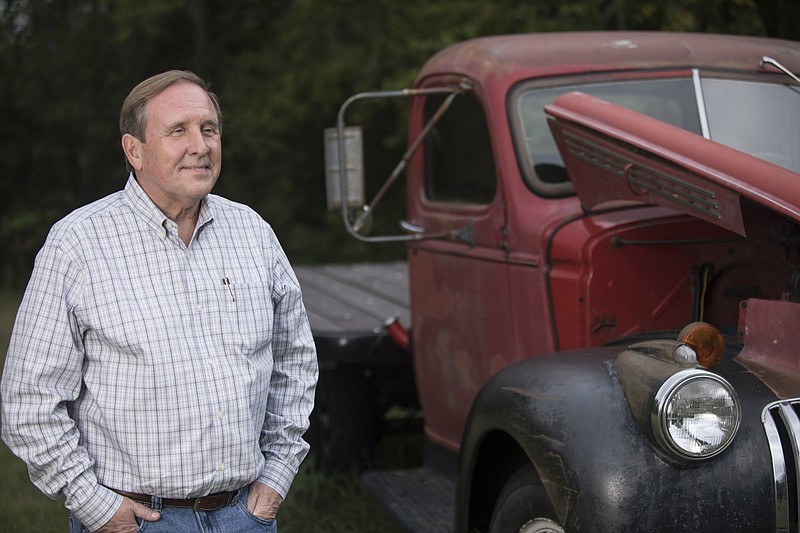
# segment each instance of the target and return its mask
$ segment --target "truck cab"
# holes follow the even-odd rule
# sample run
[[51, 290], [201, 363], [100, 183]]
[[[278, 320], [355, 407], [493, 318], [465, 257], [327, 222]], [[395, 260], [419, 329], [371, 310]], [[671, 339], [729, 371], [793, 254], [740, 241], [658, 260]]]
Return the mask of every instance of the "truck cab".
[[[441, 522], [406, 523], [415, 530], [482, 531], [797, 531], [800, 368], [797, 332], [800, 327], [800, 87], [800, 43], [748, 37], [688, 34], [591, 32], [485, 37], [457, 44], [435, 55], [423, 66], [411, 90], [368, 97], [408, 97], [409, 150], [404, 158], [408, 236], [372, 237], [360, 232], [359, 217], [375, 215], [375, 202], [363, 208], [340, 205], [347, 229], [361, 240], [401, 239], [407, 241], [410, 352], [427, 447], [424, 475], [376, 474], [368, 481], [408, 517], [415, 511], [402, 497], [423, 494], [425, 485], [453, 490]], [[337, 125], [337, 168], [348, 170], [345, 111], [343, 105]], [[338, 198], [349, 198], [348, 179], [336, 184]], [[413, 486], [390, 490], [403, 478]]]

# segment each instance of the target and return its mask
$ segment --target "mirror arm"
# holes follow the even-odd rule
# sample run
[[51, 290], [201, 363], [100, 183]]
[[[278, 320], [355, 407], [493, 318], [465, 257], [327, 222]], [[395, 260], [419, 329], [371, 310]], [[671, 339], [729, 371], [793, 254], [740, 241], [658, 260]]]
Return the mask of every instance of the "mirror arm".
[[766, 65], [770, 65], [776, 68], [792, 79], [800, 85], [800, 78], [793, 73], [778, 61], [768, 56], [763, 56], [760, 61], [760, 65], [762, 68], [766, 68]]
[[454, 99], [460, 93], [452, 92], [439, 107], [434, 115], [404, 154], [399, 162], [391, 174], [381, 188], [367, 207], [367, 211], [373, 211], [375, 207], [406, 167], [409, 160], [415, 154], [419, 147], [442, 116], [449, 107]]
[[[346, 169], [345, 128], [345, 115], [348, 107], [356, 101], [369, 98], [409, 97], [422, 95], [439, 94], [448, 94], [448, 96], [422, 131], [406, 151], [401, 160], [371, 202], [364, 206], [354, 222], [350, 221], [347, 202], [342, 202], [341, 211], [345, 227], [352, 236], [359, 240], [367, 242], [387, 242], [406, 241], [448, 237], [451, 232], [434, 234], [416, 233], [409, 235], [368, 237], [358, 232], [366, 225], [373, 210], [406, 167], [407, 163], [448, 108], [456, 96], [470, 89], [471, 85], [465, 79], [458, 88], [442, 87], [419, 89], [405, 89], [394, 91], [376, 91], [359, 93], [348, 98], [340, 107], [337, 117], [338, 153], [340, 168]], [[347, 199], [347, 179], [339, 179], [340, 198]]]
[[399, 224], [402, 230], [408, 233], [415, 234], [421, 234], [425, 233], [425, 228], [415, 225], [410, 222], [405, 220], [400, 220]]

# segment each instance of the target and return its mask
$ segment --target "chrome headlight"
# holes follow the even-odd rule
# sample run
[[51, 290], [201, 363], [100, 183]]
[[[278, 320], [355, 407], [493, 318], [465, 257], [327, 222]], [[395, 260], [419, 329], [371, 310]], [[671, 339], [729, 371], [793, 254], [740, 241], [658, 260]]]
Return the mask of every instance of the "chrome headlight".
[[716, 456], [732, 443], [741, 422], [741, 407], [733, 387], [720, 375], [700, 366], [694, 348], [686, 343], [667, 340], [650, 340], [630, 346], [616, 357], [617, 368], [624, 393], [637, 424], [655, 448], [669, 460], [684, 463], [696, 462]]
[[663, 382], [654, 397], [651, 413], [651, 425], [655, 439], [664, 449], [686, 460], [700, 460], [712, 457], [723, 451], [732, 441], [738, 429], [741, 418], [741, 410], [737, 395], [729, 383], [721, 377], [705, 370], [694, 368], [678, 371]]

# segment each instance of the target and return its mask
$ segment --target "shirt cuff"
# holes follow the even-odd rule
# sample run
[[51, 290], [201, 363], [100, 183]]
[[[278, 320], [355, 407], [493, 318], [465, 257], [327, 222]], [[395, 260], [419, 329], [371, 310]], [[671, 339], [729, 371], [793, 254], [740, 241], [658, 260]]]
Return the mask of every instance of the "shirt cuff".
[[296, 470], [284, 462], [274, 459], [268, 458], [260, 475], [258, 481], [267, 485], [272, 488], [285, 500], [289, 490], [296, 474]]
[[72, 501], [68, 498], [66, 506], [85, 527], [91, 531], [97, 530], [109, 521], [120, 507], [123, 500], [122, 496], [107, 488], [97, 484], [94, 492], [85, 501], [79, 502]]

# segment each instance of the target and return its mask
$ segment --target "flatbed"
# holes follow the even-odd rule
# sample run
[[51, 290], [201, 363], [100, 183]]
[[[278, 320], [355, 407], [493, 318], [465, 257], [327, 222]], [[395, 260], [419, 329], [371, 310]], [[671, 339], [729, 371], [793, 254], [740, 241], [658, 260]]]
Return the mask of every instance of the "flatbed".
[[370, 455], [377, 437], [388, 428], [383, 415], [390, 407], [397, 405], [418, 409], [412, 373], [411, 357], [405, 345], [389, 334], [387, 326], [393, 324], [391, 330], [405, 335], [410, 325], [408, 279], [408, 268], [405, 262], [332, 264], [295, 267], [317, 349], [320, 373], [311, 425], [306, 437], [317, 457], [330, 465], [348, 468]]
[[344, 333], [355, 333], [376, 334], [381, 332], [387, 319], [397, 317], [405, 326], [409, 327], [408, 296], [408, 272], [406, 262], [385, 263], [331, 264], [295, 267], [295, 272], [302, 287], [304, 300], [314, 334], [333, 335]]

